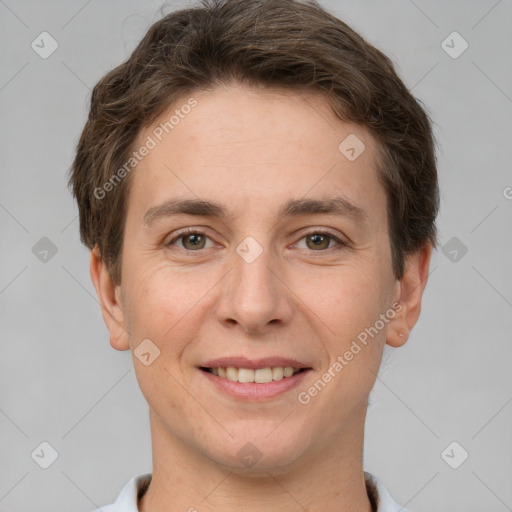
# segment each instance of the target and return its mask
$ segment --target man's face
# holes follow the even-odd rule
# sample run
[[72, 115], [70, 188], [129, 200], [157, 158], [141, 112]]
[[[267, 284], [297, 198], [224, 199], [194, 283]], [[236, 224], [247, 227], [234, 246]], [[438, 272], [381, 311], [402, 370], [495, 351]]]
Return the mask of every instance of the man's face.
[[[135, 354], [133, 359], [138, 381], [151, 410], [153, 427], [200, 455], [221, 464], [243, 469], [245, 453], [259, 459], [258, 468], [272, 468], [305, 462], [315, 453], [327, 454], [343, 436], [362, 428], [367, 401], [382, 357], [389, 321], [356, 349], [353, 342], [388, 312], [399, 297], [400, 286], [393, 276], [387, 222], [385, 193], [376, 177], [376, 143], [364, 128], [340, 122], [322, 96], [252, 90], [231, 86], [192, 95], [198, 104], [158, 141], [153, 131], [189, 98], [175, 104], [160, 120], [138, 135], [141, 146], [150, 135], [157, 143], [133, 172], [127, 211], [122, 260], [122, 286], [117, 290], [132, 352], [146, 340], [146, 362], [152, 360], [157, 346], [160, 355], [146, 366]], [[236, 383], [200, 368], [230, 365], [229, 357], [246, 361], [231, 361], [232, 367], [277, 367], [271, 383]], [[330, 201], [341, 198], [362, 210], [361, 214], [300, 212], [278, 213], [291, 201]], [[173, 200], [200, 200], [224, 206], [226, 217], [172, 213], [166, 202]], [[280, 365], [307, 368], [292, 377], [281, 377]], [[365, 144], [365, 150], [355, 159], [362, 146], [354, 147], [355, 136]], [[261, 380], [269, 380], [269, 370], [254, 373]], [[340, 143], [352, 133], [352, 138], [339, 150]], [[279, 357], [288, 361], [260, 361]], [[354, 357], [343, 357], [350, 350]]]

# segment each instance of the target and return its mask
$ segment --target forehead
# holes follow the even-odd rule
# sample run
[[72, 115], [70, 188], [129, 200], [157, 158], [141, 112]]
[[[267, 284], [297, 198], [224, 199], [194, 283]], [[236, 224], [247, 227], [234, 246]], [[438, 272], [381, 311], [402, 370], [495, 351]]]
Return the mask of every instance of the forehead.
[[140, 146], [151, 139], [153, 147], [137, 166], [130, 195], [141, 208], [155, 205], [170, 198], [227, 200], [232, 210], [239, 213], [251, 205], [258, 205], [261, 211], [283, 211], [283, 205], [293, 199], [308, 199], [344, 197], [363, 210], [378, 210], [385, 205], [385, 198], [376, 174], [376, 142], [365, 127], [340, 121], [333, 112], [326, 98], [320, 93], [262, 89], [253, 89], [232, 85], [208, 91], [199, 91], [180, 98], [155, 122], [140, 132], [136, 146]]

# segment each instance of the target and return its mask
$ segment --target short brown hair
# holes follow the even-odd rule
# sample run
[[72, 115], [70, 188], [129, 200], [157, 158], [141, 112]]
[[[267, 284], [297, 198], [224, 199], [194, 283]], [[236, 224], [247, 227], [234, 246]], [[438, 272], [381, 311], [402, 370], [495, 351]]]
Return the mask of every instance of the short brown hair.
[[435, 221], [439, 207], [439, 198], [434, 139], [429, 116], [397, 75], [389, 58], [340, 20], [329, 13], [314, 0], [202, 0], [199, 6], [172, 12], [151, 26], [147, 33], [127, 60], [104, 76], [93, 88], [89, 115], [77, 146], [69, 182], [79, 207], [81, 241], [91, 249], [97, 245], [114, 281], [121, 283], [121, 259], [127, 200], [131, 173], [103, 197], [98, 198], [97, 190], [110, 180], [129, 158], [141, 129], [151, 124], [179, 98], [194, 92], [233, 82], [248, 86], [273, 87], [298, 92], [321, 91], [340, 120], [366, 126], [378, 142], [377, 173], [387, 197], [387, 211], [393, 271], [396, 278], [402, 279], [406, 257], [429, 243], [435, 248], [438, 242]]

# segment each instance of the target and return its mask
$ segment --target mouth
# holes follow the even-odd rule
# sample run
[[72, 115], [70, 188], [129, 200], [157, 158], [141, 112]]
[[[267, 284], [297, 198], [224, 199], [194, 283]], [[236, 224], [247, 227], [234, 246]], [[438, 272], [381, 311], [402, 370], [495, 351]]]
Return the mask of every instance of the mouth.
[[256, 360], [250, 360], [245, 358], [231, 357], [206, 362], [197, 367], [212, 386], [216, 390], [241, 400], [250, 401], [260, 401], [270, 399], [286, 392], [299, 385], [309, 372], [313, 371], [313, 368], [296, 360], [275, 357]]
[[284, 367], [280, 366], [259, 368], [255, 369], [249, 368], [239, 368], [230, 366], [226, 367], [218, 366], [220, 367], [200, 367], [200, 369], [219, 377], [233, 382], [246, 383], [251, 383], [264, 384], [289, 378], [298, 373], [306, 371], [311, 368], [296, 368], [289, 366]]

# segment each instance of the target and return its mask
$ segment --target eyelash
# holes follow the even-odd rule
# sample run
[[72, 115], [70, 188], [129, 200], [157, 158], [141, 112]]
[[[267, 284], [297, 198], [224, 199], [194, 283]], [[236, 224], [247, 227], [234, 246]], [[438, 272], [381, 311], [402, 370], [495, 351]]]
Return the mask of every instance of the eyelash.
[[[337, 250], [350, 247], [348, 243], [341, 240], [329, 232], [325, 231], [318, 230], [314, 230], [304, 234], [299, 241], [310, 236], [315, 235], [319, 235], [326, 236], [332, 240], [338, 243], [338, 246], [330, 247], [326, 249], [316, 251], [312, 250], [310, 252], [326, 252], [332, 249]], [[171, 246], [178, 240], [188, 235], [195, 234], [203, 236], [210, 238], [205, 232], [198, 229], [192, 228], [188, 228], [178, 233], [172, 240], [165, 244], [167, 246]], [[201, 252], [207, 249], [199, 249], [195, 251], [177, 247], [179, 250], [184, 251], [188, 253]]]

